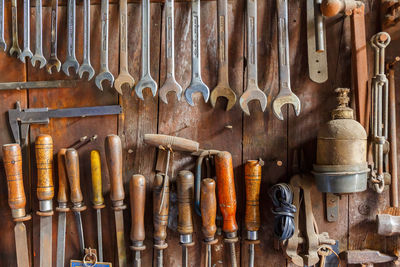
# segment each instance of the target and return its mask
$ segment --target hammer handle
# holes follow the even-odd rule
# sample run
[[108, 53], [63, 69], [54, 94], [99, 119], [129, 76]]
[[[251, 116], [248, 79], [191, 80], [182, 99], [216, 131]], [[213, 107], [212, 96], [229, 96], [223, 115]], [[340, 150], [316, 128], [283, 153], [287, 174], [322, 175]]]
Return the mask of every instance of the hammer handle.
[[125, 195], [123, 186], [122, 173], [122, 147], [120, 138], [116, 135], [108, 135], [105, 140], [105, 146], [107, 162], [110, 177], [111, 181], [111, 189], [110, 194], [112, 202], [114, 207], [122, 206]]
[[166, 148], [170, 148], [175, 151], [190, 152], [195, 152], [199, 150], [199, 143], [191, 140], [179, 137], [165, 135], [159, 134], [145, 134], [144, 137], [144, 141], [146, 144], [154, 146], [159, 147], [161, 146]]
[[68, 178], [71, 191], [71, 202], [74, 204], [78, 204], [83, 202], [83, 196], [81, 191], [80, 182], [79, 160], [78, 152], [73, 148], [69, 148], [66, 152], [65, 157], [66, 171], [67, 169]]
[[208, 240], [213, 240], [215, 233], [217, 229], [215, 222], [217, 209], [216, 197], [215, 192], [215, 180], [208, 178], [202, 180], [201, 189], [201, 205], [200, 203], [201, 211], [202, 222], [203, 228], [202, 226], [202, 231], [207, 241]]
[[[169, 184], [166, 185], [164, 192], [164, 198], [163, 205], [160, 210], [160, 206], [162, 202], [161, 197], [162, 199], [162, 190], [163, 186], [164, 178], [161, 174], [157, 174], [153, 183], [153, 213], [154, 235], [154, 240], [160, 243], [164, 243], [167, 235], [166, 230], [168, 223], [169, 201], [169, 193], [170, 191]], [[169, 179], [166, 179], [165, 182], [169, 183]]]
[[187, 235], [193, 233], [192, 208], [192, 204], [194, 188], [194, 175], [189, 171], [184, 170], [179, 172], [177, 179], [177, 187], [178, 209], [178, 232], [182, 235]]
[[52, 172], [53, 158], [53, 141], [51, 136], [43, 134], [36, 137], [35, 144], [35, 149], [37, 169], [38, 173], [37, 192], [37, 196], [40, 201], [52, 200], [54, 196], [53, 176]]
[[59, 186], [57, 198], [58, 203], [67, 203], [68, 201], [68, 186], [66, 169], [65, 160], [66, 149], [64, 147], [62, 150], [61, 148], [57, 154], [58, 178], [59, 184]]
[[131, 215], [132, 222], [131, 227], [130, 239], [134, 242], [140, 241], [143, 242], [145, 238], [144, 218], [145, 204], [146, 182], [144, 175], [133, 175], [130, 181], [129, 186], [130, 193]]
[[100, 154], [98, 150], [92, 150], [91, 153], [91, 171], [92, 179], [93, 199], [93, 204], [98, 207], [104, 205], [104, 198], [102, 192], [102, 184], [101, 165], [101, 161]]
[[246, 199], [245, 222], [245, 226], [248, 231], [258, 231], [260, 227], [260, 219], [259, 202], [259, 198], [261, 178], [261, 166], [258, 160], [249, 160], [245, 165], [245, 179]]

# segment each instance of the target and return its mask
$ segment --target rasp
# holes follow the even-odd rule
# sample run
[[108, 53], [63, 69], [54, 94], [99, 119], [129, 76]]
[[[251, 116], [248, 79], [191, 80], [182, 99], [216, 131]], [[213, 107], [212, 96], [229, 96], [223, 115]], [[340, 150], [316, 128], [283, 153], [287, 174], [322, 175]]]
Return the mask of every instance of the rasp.
[[141, 267], [141, 254], [140, 252], [146, 248], [143, 243], [145, 239], [144, 215], [145, 207], [146, 180], [144, 176], [137, 174], [138, 175], [133, 175], [130, 181], [129, 186], [130, 197], [131, 213], [132, 222], [131, 223], [131, 229], [130, 238], [132, 242], [131, 250], [135, 251], [134, 267]]

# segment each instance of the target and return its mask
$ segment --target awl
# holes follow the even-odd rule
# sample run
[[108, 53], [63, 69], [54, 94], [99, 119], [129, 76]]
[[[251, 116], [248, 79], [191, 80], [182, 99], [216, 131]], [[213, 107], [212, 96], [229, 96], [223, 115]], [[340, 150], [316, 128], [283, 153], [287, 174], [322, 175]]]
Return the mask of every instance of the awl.
[[215, 237], [215, 235], [217, 228], [215, 223], [217, 210], [217, 206], [215, 190], [215, 182], [213, 179], [207, 178], [202, 180], [201, 185], [201, 199], [200, 205], [202, 221], [202, 231], [205, 237], [204, 242], [207, 246], [206, 255], [207, 262], [206, 267], [212, 267], [211, 245], [215, 244], [219, 241]]
[[141, 257], [140, 252], [146, 249], [143, 243], [145, 237], [144, 218], [145, 204], [146, 182], [144, 175], [133, 175], [130, 181], [129, 186], [130, 195], [131, 215], [132, 220], [131, 225], [131, 229], [130, 238], [132, 242], [131, 250], [135, 251], [134, 267], [141, 267]]

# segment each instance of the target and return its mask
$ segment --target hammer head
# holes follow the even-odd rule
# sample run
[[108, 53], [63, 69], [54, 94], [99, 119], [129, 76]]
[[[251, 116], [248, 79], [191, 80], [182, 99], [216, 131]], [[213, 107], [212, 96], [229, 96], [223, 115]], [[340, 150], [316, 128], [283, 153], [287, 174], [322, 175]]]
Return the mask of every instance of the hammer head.
[[373, 264], [384, 263], [395, 261], [397, 257], [387, 255], [374, 250], [350, 250], [342, 253], [341, 254], [341, 258], [343, 258], [346, 260], [347, 264], [352, 264], [369, 265], [373, 266]]

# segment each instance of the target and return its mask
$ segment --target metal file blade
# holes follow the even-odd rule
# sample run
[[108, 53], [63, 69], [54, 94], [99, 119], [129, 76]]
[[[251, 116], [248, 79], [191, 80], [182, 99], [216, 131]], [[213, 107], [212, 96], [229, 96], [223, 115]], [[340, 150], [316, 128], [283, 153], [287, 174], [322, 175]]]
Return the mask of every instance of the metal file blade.
[[97, 227], [98, 245], [98, 257], [100, 262], [103, 262], [103, 253], [102, 236], [102, 230], [101, 213], [101, 209], [96, 209], [97, 217]]
[[22, 267], [29, 266], [29, 257], [27, 241], [26, 227], [25, 227], [24, 223], [20, 222], [17, 222], [14, 228], [15, 239], [16, 245], [17, 263], [18, 267]]
[[65, 259], [65, 246], [66, 226], [66, 213], [64, 212], [59, 212], [58, 221], [58, 225], [57, 244], [57, 267], [64, 267]]
[[118, 255], [119, 267], [126, 267], [126, 252], [124, 234], [123, 214], [123, 210], [116, 210], [115, 213], [115, 217], [116, 233], [117, 241]]
[[40, 267], [47, 267], [52, 266], [52, 216], [41, 216], [40, 219]]
[[82, 222], [81, 217], [81, 213], [79, 212], [74, 211], [74, 212], [76, 223], [77, 228], [78, 232], [80, 248], [82, 256], [84, 255], [85, 246], [83, 230]]

